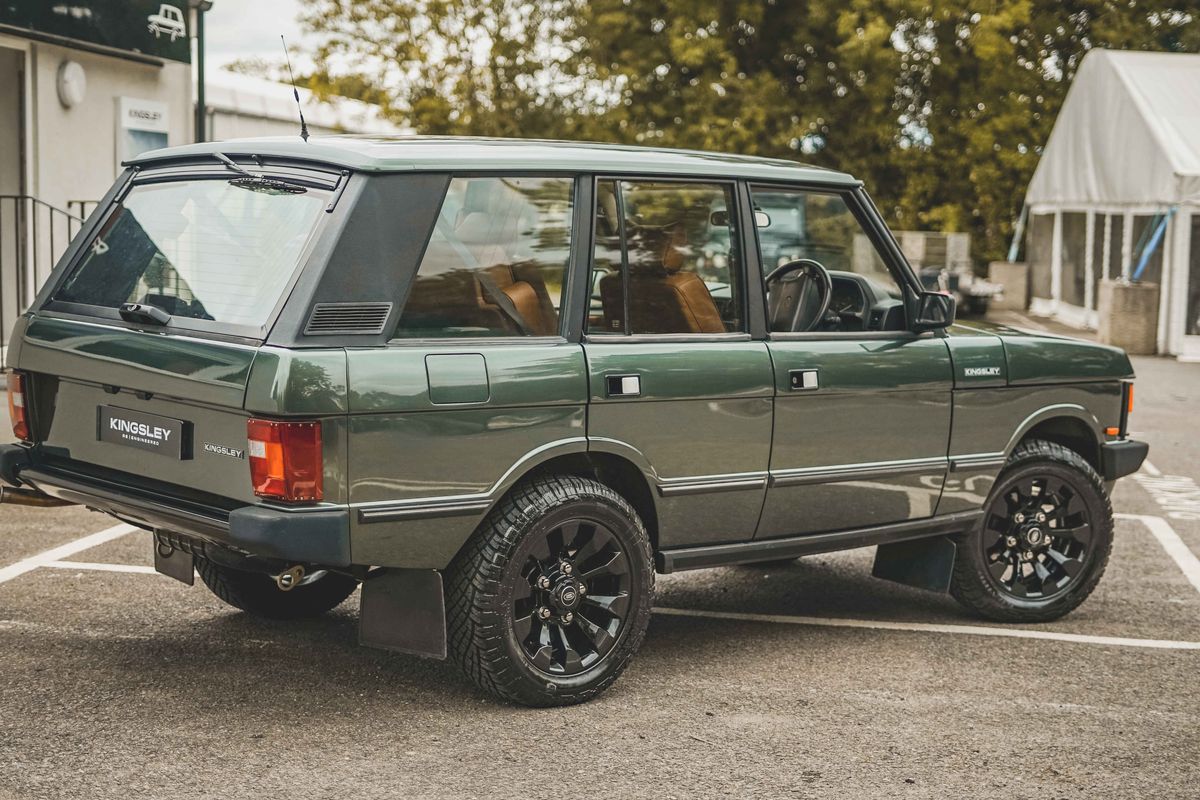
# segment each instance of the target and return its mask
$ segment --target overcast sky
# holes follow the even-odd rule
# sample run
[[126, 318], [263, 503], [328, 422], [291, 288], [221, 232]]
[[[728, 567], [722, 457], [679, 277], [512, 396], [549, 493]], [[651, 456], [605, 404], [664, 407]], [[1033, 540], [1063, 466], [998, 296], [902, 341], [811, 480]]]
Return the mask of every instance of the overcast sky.
[[213, 7], [206, 15], [206, 56], [212, 65], [220, 66], [239, 58], [263, 57], [275, 61], [281, 59], [282, 53], [279, 36], [284, 34], [293, 53], [293, 64], [302, 39], [301, 29], [297, 19], [301, 6], [300, 0], [213, 0]]

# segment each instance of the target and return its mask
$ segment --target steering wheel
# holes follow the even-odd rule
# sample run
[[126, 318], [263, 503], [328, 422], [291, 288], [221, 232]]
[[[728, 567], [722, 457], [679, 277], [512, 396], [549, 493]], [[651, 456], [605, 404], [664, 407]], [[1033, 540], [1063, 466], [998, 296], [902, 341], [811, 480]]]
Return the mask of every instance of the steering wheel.
[[812, 259], [802, 258], [785, 263], [771, 271], [765, 279], [768, 296], [768, 312], [769, 330], [779, 332], [804, 332], [813, 330], [825, 319], [832, 297], [832, 281], [828, 271], [823, 265]]

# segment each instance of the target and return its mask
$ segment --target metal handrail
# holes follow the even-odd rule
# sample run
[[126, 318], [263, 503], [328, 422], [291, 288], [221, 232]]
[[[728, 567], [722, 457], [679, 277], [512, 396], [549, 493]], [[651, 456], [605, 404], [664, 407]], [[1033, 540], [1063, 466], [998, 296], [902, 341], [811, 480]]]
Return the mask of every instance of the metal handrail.
[[71, 201], [78, 206], [80, 213], [62, 209], [34, 196], [26, 194], [0, 194], [0, 347], [6, 347], [13, 325], [39, 286], [49, 275], [53, 267], [84, 224], [88, 201]]

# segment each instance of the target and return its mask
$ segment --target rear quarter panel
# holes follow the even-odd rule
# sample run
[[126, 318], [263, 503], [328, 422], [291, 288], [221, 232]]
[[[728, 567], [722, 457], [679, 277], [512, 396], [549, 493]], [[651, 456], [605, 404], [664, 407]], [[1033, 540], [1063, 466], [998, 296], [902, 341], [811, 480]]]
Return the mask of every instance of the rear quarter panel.
[[[585, 422], [587, 396], [587, 375], [581, 346], [569, 343], [461, 345], [442, 341], [434, 345], [396, 345], [380, 349], [349, 351], [348, 474], [353, 556], [356, 563], [383, 566], [444, 568], [480, 522], [485, 512], [525, 472], [549, 458], [566, 453], [586, 451]], [[454, 373], [441, 370], [445, 356], [483, 357], [487, 384], [469, 386]], [[453, 505], [474, 504], [477, 508], [467, 513], [445, 511]]]

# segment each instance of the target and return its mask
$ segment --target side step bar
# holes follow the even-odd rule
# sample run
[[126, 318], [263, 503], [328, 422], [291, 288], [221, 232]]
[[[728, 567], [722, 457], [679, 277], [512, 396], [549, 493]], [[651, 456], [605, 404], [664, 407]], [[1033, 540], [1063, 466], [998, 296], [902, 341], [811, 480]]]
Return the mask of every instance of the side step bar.
[[657, 571], [664, 574], [687, 570], [792, 558], [825, 552], [960, 533], [969, 529], [982, 519], [984, 512], [980, 510], [933, 517], [924, 519], [843, 531], [737, 543], [671, 549], [660, 551], [656, 556]]

